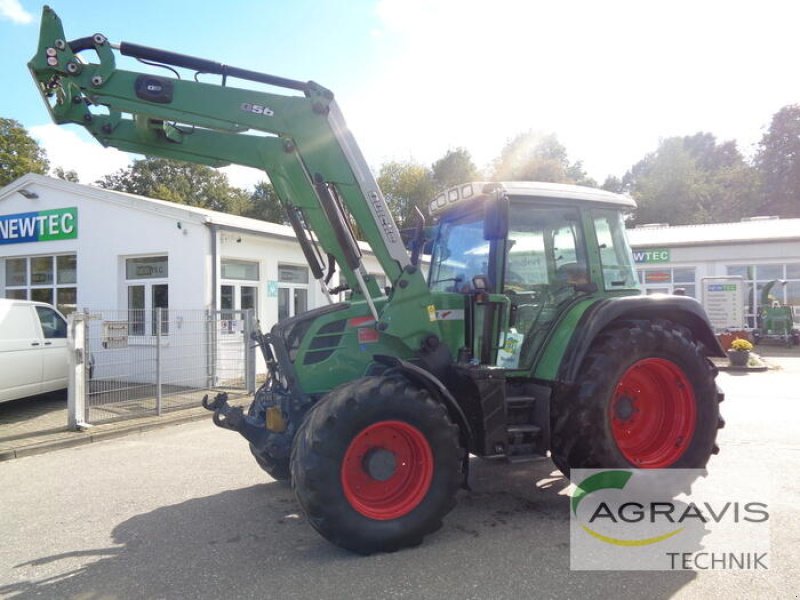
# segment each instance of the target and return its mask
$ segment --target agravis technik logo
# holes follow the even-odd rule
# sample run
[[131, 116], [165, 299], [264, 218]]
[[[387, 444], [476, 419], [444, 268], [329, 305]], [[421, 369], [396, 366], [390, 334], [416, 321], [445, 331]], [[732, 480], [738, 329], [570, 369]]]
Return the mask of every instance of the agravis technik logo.
[[573, 569], [647, 570], [706, 569], [725, 570], [768, 569], [769, 539], [769, 510], [764, 490], [744, 490], [739, 479], [719, 477], [710, 483], [704, 471], [675, 469], [655, 470], [615, 470], [575, 470], [572, 477], [576, 485], [571, 498], [571, 565]]
[[[572, 511], [577, 517], [577, 507], [585, 497], [593, 492], [606, 489], [623, 489], [632, 476], [632, 471], [605, 471], [586, 478], [576, 489], [572, 497]], [[664, 541], [681, 532], [685, 528], [681, 527], [664, 534], [640, 539], [621, 539], [601, 534], [585, 524], [581, 524], [582, 528], [590, 535], [603, 542], [620, 546], [644, 546]], [[627, 503], [627, 505], [621, 505], [619, 517], [621, 520], [642, 518], [644, 507], [635, 503]], [[609, 518], [614, 520], [614, 513], [608, 505], [603, 501], [589, 519], [590, 524], [600, 518]], [[628, 513], [627, 508], [631, 508], [634, 512]]]

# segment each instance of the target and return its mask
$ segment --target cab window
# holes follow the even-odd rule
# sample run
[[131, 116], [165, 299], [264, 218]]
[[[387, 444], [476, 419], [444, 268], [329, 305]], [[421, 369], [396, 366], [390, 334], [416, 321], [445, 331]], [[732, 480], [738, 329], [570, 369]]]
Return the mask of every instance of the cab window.
[[603, 274], [604, 286], [606, 291], [630, 288], [638, 288], [638, 279], [634, 270], [632, 254], [625, 233], [623, 215], [616, 210], [596, 209], [592, 211]]
[[536, 207], [523, 203], [513, 203], [511, 208], [504, 291], [514, 293], [529, 291], [544, 287], [553, 292], [565, 287], [588, 282], [587, 264], [578, 211], [556, 207]]
[[490, 242], [484, 239], [483, 213], [475, 212], [442, 222], [434, 250], [429, 279], [429, 286], [432, 291], [445, 292], [469, 292], [472, 288], [472, 281], [475, 276], [489, 277], [489, 264]]

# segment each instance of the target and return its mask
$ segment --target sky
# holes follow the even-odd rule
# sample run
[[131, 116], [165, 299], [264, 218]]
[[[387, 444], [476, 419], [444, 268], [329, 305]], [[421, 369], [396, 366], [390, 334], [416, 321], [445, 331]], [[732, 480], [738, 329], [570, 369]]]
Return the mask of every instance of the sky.
[[[388, 160], [413, 160], [429, 165], [451, 149], [467, 148], [479, 168], [488, 166], [509, 139], [522, 132], [555, 133], [567, 149], [571, 161], [581, 161], [590, 176], [601, 182], [610, 174], [620, 177], [664, 138], [710, 131], [719, 141], [736, 140], [745, 155], [751, 156], [775, 113], [785, 105], [800, 103], [796, 26], [800, 19], [800, 3], [766, 0], [760, 2], [584, 0], [347, 0], [228, 0], [222, 4], [180, 0], [108, 0], [51, 0], [70, 40], [101, 32], [113, 42], [133, 42], [295, 79], [316, 81], [333, 90], [351, 130], [373, 170]], [[0, 54], [3, 58], [0, 116], [20, 121], [47, 151], [51, 165], [76, 170], [85, 184], [128, 165], [134, 157], [101, 146], [77, 126], [53, 126], [25, 65], [36, 49], [42, 4], [28, 0], [0, 0]], [[238, 168], [228, 168], [232, 183], [248, 188], [263, 177], [260, 172]], [[124, 58], [117, 61], [120, 68], [144, 70], [143, 66]]]

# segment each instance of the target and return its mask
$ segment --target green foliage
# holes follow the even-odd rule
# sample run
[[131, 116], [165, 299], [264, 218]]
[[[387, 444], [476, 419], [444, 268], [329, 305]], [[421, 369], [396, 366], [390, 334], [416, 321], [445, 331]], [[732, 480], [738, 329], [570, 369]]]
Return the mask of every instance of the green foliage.
[[699, 133], [692, 136], [670, 138], [662, 140], [657, 150], [647, 155], [627, 172], [622, 181], [622, 190], [630, 192], [639, 205], [635, 215], [635, 223], [654, 223], [685, 224], [734, 221], [754, 214], [756, 210], [757, 174], [746, 162], [732, 141], [717, 144], [715, 137], [708, 133]]
[[49, 168], [49, 164], [46, 153], [28, 133], [26, 129], [18, 122], [12, 119], [0, 118], [0, 188], [29, 173], [46, 174]]
[[250, 198], [245, 191], [230, 185], [225, 174], [207, 166], [162, 158], [148, 158], [134, 161], [133, 165], [114, 174], [106, 176], [96, 183], [104, 188], [115, 190], [238, 215], [245, 213], [251, 206]]
[[609, 175], [600, 187], [604, 190], [615, 193], [624, 193], [624, 185], [621, 179], [615, 176]]
[[434, 195], [436, 187], [432, 171], [423, 165], [412, 161], [392, 161], [382, 164], [377, 180], [386, 200], [390, 210], [400, 228], [410, 227], [414, 223], [415, 205], [426, 214], [426, 207]]
[[265, 181], [261, 181], [256, 186], [250, 198], [250, 204], [243, 214], [243, 216], [286, 225], [287, 221], [285, 210], [281, 204], [271, 184]]
[[465, 148], [458, 148], [455, 150], [448, 150], [444, 156], [432, 164], [432, 174], [436, 190], [438, 192], [456, 185], [476, 180], [480, 178], [478, 170], [472, 160], [470, 153]]
[[800, 217], [800, 105], [791, 105], [783, 108], [774, 115], [769, 129], [760, 142], [758, 152], [755, 158], [755, 164], [760, 174], [762, 183], [761, 214], [778, 215], [784, 217]]
[[517, 135], [508, 142], [494, 162], [493, 178], [498, 181], [535, 181], [595, 186], [596, 182], [587, 176], [580, 161], [570, 163], [565, 146], [560, 142], [555, 134], [544, 135], [531, 131]]

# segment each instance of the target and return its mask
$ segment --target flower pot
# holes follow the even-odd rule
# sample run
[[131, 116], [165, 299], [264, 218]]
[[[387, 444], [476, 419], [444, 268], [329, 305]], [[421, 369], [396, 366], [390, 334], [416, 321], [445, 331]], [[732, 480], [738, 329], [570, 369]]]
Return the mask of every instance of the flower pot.
[[746, 367], [748, 363], [750, 351], [743, 351], [727, 350], [727, 356], [732, 366], [742, 367]]

